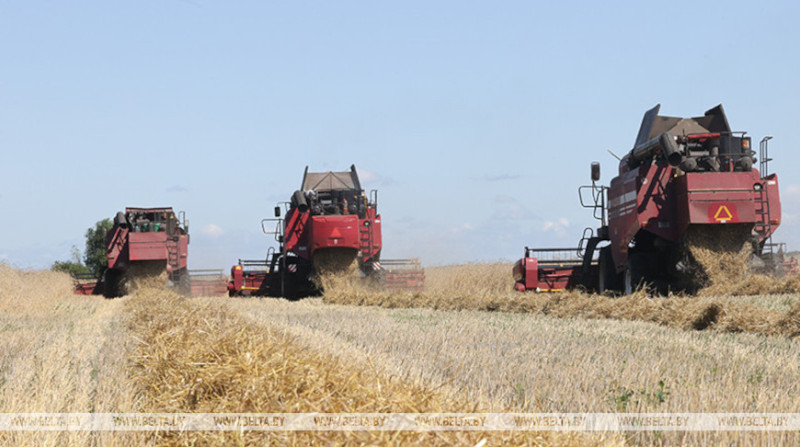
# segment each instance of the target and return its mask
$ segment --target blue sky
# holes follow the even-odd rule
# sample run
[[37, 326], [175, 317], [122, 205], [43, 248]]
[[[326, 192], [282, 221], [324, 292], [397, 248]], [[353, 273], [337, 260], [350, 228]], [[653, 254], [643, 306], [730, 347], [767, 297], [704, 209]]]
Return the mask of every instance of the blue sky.
[[426, 265], [515, 259], [525, 246], [575, 246], [584, 227], [596, 225], [589, 212], [578, 205], [576, 188], [587, 182], [590, 161], [601, 161], [606, 184], [618, 165], [607, 150], [621, 155], [632, 147], [643, 112], [659, 102], [665, 115], [695, 116], [722, 102], [734, 129], [748, 131], [755, 141], [772, 134], [773, 169], [780, 176], [784, 218], [776, 238], [800, 250], [800, 168], [799, 137], [800, 61], [797, 2], [774, 5], [764, 2], [510, 2], [424, 1], [214, 2], [205, 0], [67, 1], [0, 1], [0, 258], [20, 267], [42, 268], [69, 256], [72, 245], [83, 248], [85, 228], [127, 206], [169, 206], [185, 211], [191, 223], [190, 268], [227, 268], [239, 258], [263, 257], [272, 239], [261, 233], [260, 220], [299, 187], [303, 170], [344, 170], [355, 163], [367, 188], [377, 189], [384, 226], [384, 257], [419, 256]]

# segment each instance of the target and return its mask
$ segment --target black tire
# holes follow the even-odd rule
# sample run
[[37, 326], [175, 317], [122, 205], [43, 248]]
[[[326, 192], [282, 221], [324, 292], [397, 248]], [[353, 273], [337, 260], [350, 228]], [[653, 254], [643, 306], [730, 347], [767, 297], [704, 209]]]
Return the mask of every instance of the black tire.
[[597, 287], [598, 293], [602, 294], [608, 291], [615, 291], [619, 290], [620, 279], [615, 267], [610, 247], [604, 247], [600, 249], [600, 254], [598, 260], [598, 280]]
[[646, 269], [646, 257], [644, 254], [637, 253], [633, 254], [629, 254], [623, 274], [623, 295], [631, 295], [639, 289], [646, 286], [646, 280], [644, 272]]
[[631, 267], [630, 262], [627, 262], [623, 274], [623, 295], [627, 296], [632, 294], [635, 290], [635, 284]]
[[124, 272], [114, 269], [109, 269], [105, 271], [103, 294], [105, 298], [116, 298], [124, 295], [125, 281]]

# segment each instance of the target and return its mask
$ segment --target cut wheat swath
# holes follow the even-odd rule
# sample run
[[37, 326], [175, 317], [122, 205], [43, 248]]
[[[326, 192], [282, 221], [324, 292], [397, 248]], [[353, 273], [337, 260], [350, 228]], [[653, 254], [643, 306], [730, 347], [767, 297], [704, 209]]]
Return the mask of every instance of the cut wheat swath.
[[[356, 281], [340, 281], [334, 278], [327, 284], [323, 298], [326, 303], [337, 304], [379, 306], [389, 308], [429, 308], [448, 311], [473, 310], [536, 313], [562, 318], [599, 318], [647, 321], [684, 330], [716, 330], [728, 332], [750, 332], [760, 334], [794, 337], [798, 335], [798, 301], [790, 312], [780, 312], [740, 302], [733, 298], [706, 295], [690, 296], [651, 297], [643, 290], [629, 296], [617, 297], [589, 294], [576, 291], [559, 293], [521, 293], [512, 291], [508, 264], [467, 264], [467, 265], [427, 268], [427, 291], [418, 293], [377, 291]], [[800, 279], [786, 278], [782, 284], [800, 284]], [[753, 275], [748, 279], [758, 281], [762, 276]]]
[[[169, 291], [154, 289], [139, 289], [129, 302], [129, 310], [134, 316], [129, 329], [141, 342], [133, 367], [134, 380], [146, 398], [142, 411], [165, 412], [260, 412], [283, 413], [312, 412], [335, 413], [396, 413], [481, 411], [468, 402], [439, 393], [420, 383], [410, 383], [384, 374], [374, 368], [342, 362], [329, 354], [306, 348], [281, 330], [247, 321], [217, 302], [199, 302], [180, 297]], [[328, 432], [260, 433], [193, 433], [165, 434], [159, 438], [164, 445], [249, 443], [272, 443], [303, 445], [324, 443], [347, 444], [399, 444], [430, 445], [475, 444], [488, 438], [493, 445], [578, 445], [598, 442], [596, 437], [521, 432], [505, 433]]]

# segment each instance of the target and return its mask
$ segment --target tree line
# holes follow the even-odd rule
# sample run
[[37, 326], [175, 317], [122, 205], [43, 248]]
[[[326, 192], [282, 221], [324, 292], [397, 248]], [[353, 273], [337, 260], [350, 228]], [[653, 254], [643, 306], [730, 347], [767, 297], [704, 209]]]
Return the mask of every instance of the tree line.
[[51, 267], [51, 270], [65, 272], [74, 276], [83, 275], [91, 275], [97, 277], [101, 276], [107, 264], [106, 257], [106, 236], [108, 232], [113, 226], [112, 220], [107, 218], [97, 222], [94, 226], [87, 229], [85, 235], [86, 242], [83, 257], [80, 254], [80, 250], [73, 245], [70, 260], [64, 261], [55, 261]]

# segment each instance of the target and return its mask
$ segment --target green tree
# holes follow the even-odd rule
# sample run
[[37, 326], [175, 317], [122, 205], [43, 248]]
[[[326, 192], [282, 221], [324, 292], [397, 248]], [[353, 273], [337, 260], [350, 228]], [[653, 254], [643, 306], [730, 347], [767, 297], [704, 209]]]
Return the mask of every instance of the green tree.
[[68, 273], [74, 276], [80, 274], [90, 274], [99, 277], [106, 265], [106, 234], [113, 226], [111, 219], [104, 219], [99, 221], [92, 227], [88, 228], [85, 234], [86, 244], [82, 263], [80, 251], [77, 247], [73, 246], [71, 252], [71, 258], [67, 261], [55, 261], [51, 267], [52, 271], [60, 271]]
[[90, 227], [85, 233], [86, 241], [86, 246], [84, 256], [84, 264], [94, 275], [99, 276], [107, 265], [106, 254], [106, 234], [113, 226], [111, 219], [106, 218], [96, 223], [94, 227]]
[[71, 258], [67, 261], [55, 261], [50, 270], [64, 272], [74, 276], [82, 274], [88, 274], [92, 272], [81, 262], [80, 250], [77, 247], [73, 246], [71, 250]]

